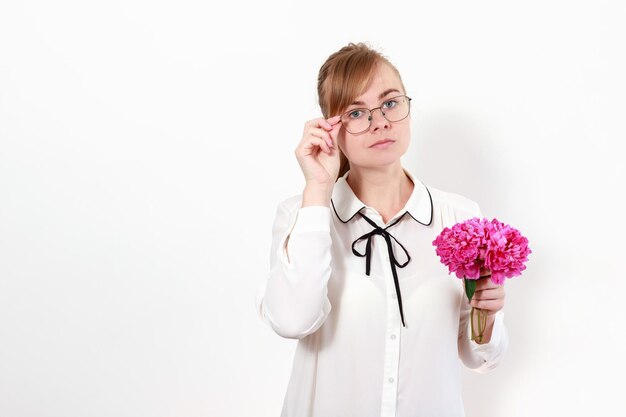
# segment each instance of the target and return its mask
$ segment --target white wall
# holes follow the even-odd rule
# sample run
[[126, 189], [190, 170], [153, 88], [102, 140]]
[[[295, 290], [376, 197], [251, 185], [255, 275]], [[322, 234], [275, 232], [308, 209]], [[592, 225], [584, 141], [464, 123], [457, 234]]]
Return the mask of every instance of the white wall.
[[268, 271], [271, 225], [278, 200], [300, 192], [304, 183], [293, 153], [306, 120], [319, 116], [314, 86], [319, 67], [328, 55], [350, 41], [368, 41], [395, 62], [413, 99], [413, 143], [404, 160], [427, 184], [469, 196], [481, 204], [484, 214], [514, 225], [529, 237], [533, 251], [525, 276], [507, 282], [506, 321], [510, 335], [510, 350], [501, 366], [488, 375], [462, 374], [468, 417], [618, 415], [626, 405], [619, 386], [625, 372], [624, 343], [623, 201], [626, 94], [624, 46], [626, 9], [622, 2], [534, 0], [527, 1], [331, 2], [231, 2], [217, 6], [205, 1], [3, 1], [0, 6], [0, 415], [41, 417], [126, 416], [279, 416], [296, 341], [279, 338], [254, 315], [253, 296]]

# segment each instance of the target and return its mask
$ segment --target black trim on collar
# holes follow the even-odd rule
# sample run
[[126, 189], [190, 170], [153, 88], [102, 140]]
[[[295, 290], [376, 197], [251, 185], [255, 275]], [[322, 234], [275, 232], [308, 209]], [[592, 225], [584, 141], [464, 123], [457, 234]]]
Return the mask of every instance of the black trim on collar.
[[432, 197], [428, 188], [426, 185], [422, 183], [426, 189], [428, 193], [430, 201], [431, 212], [430, 215], [430, 219], [428, 224], [425, 224], [421, 222], [417, 219], [407, 210], [407, 211], [412, 218], [417, 222], [425, 226], [429, 226], [431, 225], [433, 221], [434, 207], [432, 199]]
[[[431, 210], [429, 222], [426, 224], [421, 222], [417, 219], [407, 210], [398, 220], [402, 218], [407, 213], [417, 222], [425, 226], [430, 226], [433, 221], [434, 207], [431, 194], [427, 186], [422, 183], [428, 194], [430, 202], [430, 206]], [[333, 199], [331, 197], [331, 204], [334, 212], [339, 220], [343, 223], [347, 223], [351, 220], [364, 208], [367, 206], [363, 206], [356, 211], [349, 219], [343, 220], [339, 215], [336, 209]]]
[[363, 206], [356, 211], [350, 218], [344, 221], [339, 215], [337, 212], [333, 199], [331, 197], [331, 204], [336, 215], [339, 220], [343, 223], [347, 223], [355, 217], [360, 211], [361, 210], [367, 206]]

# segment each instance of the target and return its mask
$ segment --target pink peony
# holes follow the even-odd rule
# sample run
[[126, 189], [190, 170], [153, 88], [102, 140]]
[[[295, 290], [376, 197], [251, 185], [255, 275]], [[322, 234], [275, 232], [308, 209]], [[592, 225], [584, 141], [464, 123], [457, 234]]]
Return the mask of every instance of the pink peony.
[[505, 279], [521, 275], [521, 272], [527, 268], [523, 263], [528, 260], [528, 255], [532, 252], [528, 246], [528, 240], [515, 229], [494, 219], [486, 224], [487, 244], [487, 250], [484, 260], [484, 264], [492, 273], [491, 279], [495, 284], [502, 285]]
[[461, 223], [456, 224], [450, 228], [445, 227], [433, 243], [436, 247], [436, 253], [440, 257], [442, 262], [448, 267], [450, 272], [454, 272], [458, 278], [478, 279], [480, 274], [480, 269], [482, 265], [481, 258], [483, 258], [487, 247], [487, 242], [485, 234], [485, 229], [479, 218], [473, 218]]
[[526, 238], [521, 235], [519, 231], [494, 219], [490, 221], [476, 217], [456, 224], [450, 228], [446, 226], [433, 242], [436, 247], [436, 253], [440, 258], [442, 263], [448, 267], [450, 273], [454, 272], [458, 278], [463, 278], [475, 280], [480, 278], [480, 271], [483, 266], [491, 271], [491, 279], [493, 283], [500, 285], [504, 284], [504, 279], [519, 275], [526, 268], [523, 264], [531, 252]]

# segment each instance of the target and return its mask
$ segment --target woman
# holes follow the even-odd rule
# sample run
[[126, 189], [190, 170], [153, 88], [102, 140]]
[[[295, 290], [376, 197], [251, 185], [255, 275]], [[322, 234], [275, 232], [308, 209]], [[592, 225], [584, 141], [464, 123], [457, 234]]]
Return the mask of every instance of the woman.
[[[397, 69], [379, 53], [362, 44], [350, 44], [331, 55], [320, 69], [318, 84], [319, 101], [323, 117], [306, 122], [301, 142], [295, 152], [306, 181], [303, 193], [279, 203], [274, 225], [270, 273], [257, 294], [256, 305], [259, 316], [280, 336], [299, 339], [290, 380], [281, 415], [285, 417], [464, 416], [460, 385], [460, 361], [477, 372], [486, 372], [498, 364], [508, 345], [503, 319], [504, 289], [484, 277], [479, 280], [471, 305], [464, 295], [462, 281], [450, 276], [437, 257], [432, 242], [444, 227], [481, 214], [478, 204], [464, 197], [427, 187], [400, 163], [410, 143], [410, 101]], [[470, 339], [469, 311], [472, 306], [488, 311], [487, 329], [481, 345]]]

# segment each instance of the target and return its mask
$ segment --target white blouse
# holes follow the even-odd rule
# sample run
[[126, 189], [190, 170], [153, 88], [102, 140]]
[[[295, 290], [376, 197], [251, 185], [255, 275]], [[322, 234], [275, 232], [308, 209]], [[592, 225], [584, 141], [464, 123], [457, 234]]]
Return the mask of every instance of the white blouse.
[[358, 199], [346, 181], [349, 171], [334, 185], [330, 207], [318, 206], [301, 207], [301, 194], [279, 203], [274, 224], [269, 273], [256, 294], [256, 308], [260, 317], [281, 337], [299, 339], [281, 417], [459, 417], [464, 416], [460, 385], [460, 359], [468, 367], [482, 374], [497, 366], [507, 348], [508, 338], [501, 309], [497, 314], [490, 342], [480, 345], [470, 339], [469, 320], [470, 305], [464, 293], [462, 281], [448, 271], [440, 262], [432, 242], [444, 227], [481, 214], [478, 204], [462, 196], [427, 187], [404, 168], [415, 187], [404, 208], [385, 224], [378, 212]]

